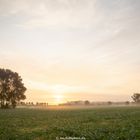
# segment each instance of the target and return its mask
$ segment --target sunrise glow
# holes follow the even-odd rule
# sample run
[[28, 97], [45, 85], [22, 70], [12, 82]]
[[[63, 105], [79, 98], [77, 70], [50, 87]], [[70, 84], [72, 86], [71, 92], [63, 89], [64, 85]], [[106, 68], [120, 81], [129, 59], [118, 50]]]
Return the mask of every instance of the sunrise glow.
[[0, 0], [0, 68], [8, 68], [19, 73], [22, 77], [25, 84], [28, 90], [26, 91], [27, 101], [39, 102], [47, 102], [50, 104], [58, 104], [64, 102], [76, 100], [105, 101], [122, 101], [131, 100], [131, 94], [135, 92], [140, 92], [140, 54], [139, 56], [140, 46], [139, 40], [140, 36], [140, 26], [139, 28], [140, 18], [139, 13], [140, 9], [138, 6], [140, 2], [137, 0], [133, 3], [131, 0], [126, 0], [122, 1], [118, 0], [111, 0], [107, 2], [100, 0], [99, 1], [95, 0], [55, 0], [57, 1], [48, 0], [36, 1], [32, 0], [28, 1], [24, 0], [20, 1], [14, 0], [10, 1], [4, 0]]

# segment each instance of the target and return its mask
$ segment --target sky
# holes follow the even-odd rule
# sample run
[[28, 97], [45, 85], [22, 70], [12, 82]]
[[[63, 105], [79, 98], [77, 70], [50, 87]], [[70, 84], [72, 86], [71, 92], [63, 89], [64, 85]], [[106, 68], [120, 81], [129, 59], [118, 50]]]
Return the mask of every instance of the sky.
[[27, 89], [26, 93], [27, 101], [40, 102], [47, 102], [50, 104], [56, 104], [69, 101], [76, 100], [105, 101], [124, 101], [131, 100], [131, 95], [136, 92], [140, 92], [140, 29], [140, 0], [0, 0], [0, 68], [6, 68], [17, 72], [20, 74]]

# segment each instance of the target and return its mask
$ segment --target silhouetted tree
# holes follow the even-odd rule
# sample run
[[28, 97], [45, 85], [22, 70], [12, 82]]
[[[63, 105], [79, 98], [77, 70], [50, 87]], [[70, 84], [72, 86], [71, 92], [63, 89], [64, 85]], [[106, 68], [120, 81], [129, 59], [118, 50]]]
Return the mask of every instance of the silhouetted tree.
[[18, 74], [17, 72], [14, 72], [8, 69], [0, 69], [0, 107], [3, 108], [11, 108], [9, 107], [15, 108], [18, 101], [26, 99], [26, 96], [24, 94], [26, 90], [26, 88], [25, 88], [21, 78]]
[[111, 105], [113, 103], [110, 101], [108, 101], [108, 105]]
[[131, 103], [128, 101], [125, 102], [126, 106], [127, 105]]
[[83, 103], [85, 103], [85, 105], [89, 105], [91, 103], [87, 100]]
[[135, 103], [140, 103], [140, 93], [134, 93], [132, 97], [132, 99], [133, 99]]

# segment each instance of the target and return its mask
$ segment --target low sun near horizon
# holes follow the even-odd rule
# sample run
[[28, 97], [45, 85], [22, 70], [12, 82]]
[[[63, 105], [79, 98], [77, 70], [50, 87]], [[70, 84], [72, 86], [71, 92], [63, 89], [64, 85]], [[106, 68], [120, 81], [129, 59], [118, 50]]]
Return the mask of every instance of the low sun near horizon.
[[139, 0], [131, 1], [133, 0], [114, 0], [116, 1], [108, 0], [79, 0], [43, 0], [39, 1], [29, 0], [30, 1], [24, 0], [19, 1], [17, 0], [0, 0], [0, 67], [10, 69], [19, 73], [23, 79], [24, 84], [27, 88], [26, 95], [27, 97], [26, 102], [47, 102], [50, 104], [58, 104], [69, 101], [78, 100], [103, 101], [131, 101], [131, 95], [136, 92], [140, 92], [140, 54], [139, 56], [140, 48], [139, 38], [140, 36], [140, 15]]

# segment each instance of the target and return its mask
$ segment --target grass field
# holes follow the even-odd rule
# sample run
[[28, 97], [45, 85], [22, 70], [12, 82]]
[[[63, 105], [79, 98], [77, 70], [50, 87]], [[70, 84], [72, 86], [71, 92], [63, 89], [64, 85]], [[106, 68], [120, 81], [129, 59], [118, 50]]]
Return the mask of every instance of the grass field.
[[24, 109], [26, 108], [19, 109], [15, 109], [0, 110], [0, 140], [56, 140], [63, 139], [67, 137], [79, 138], [89, 140], [140, 140], [140, 107], [106, 107], [102, 108], [68, 109]]

